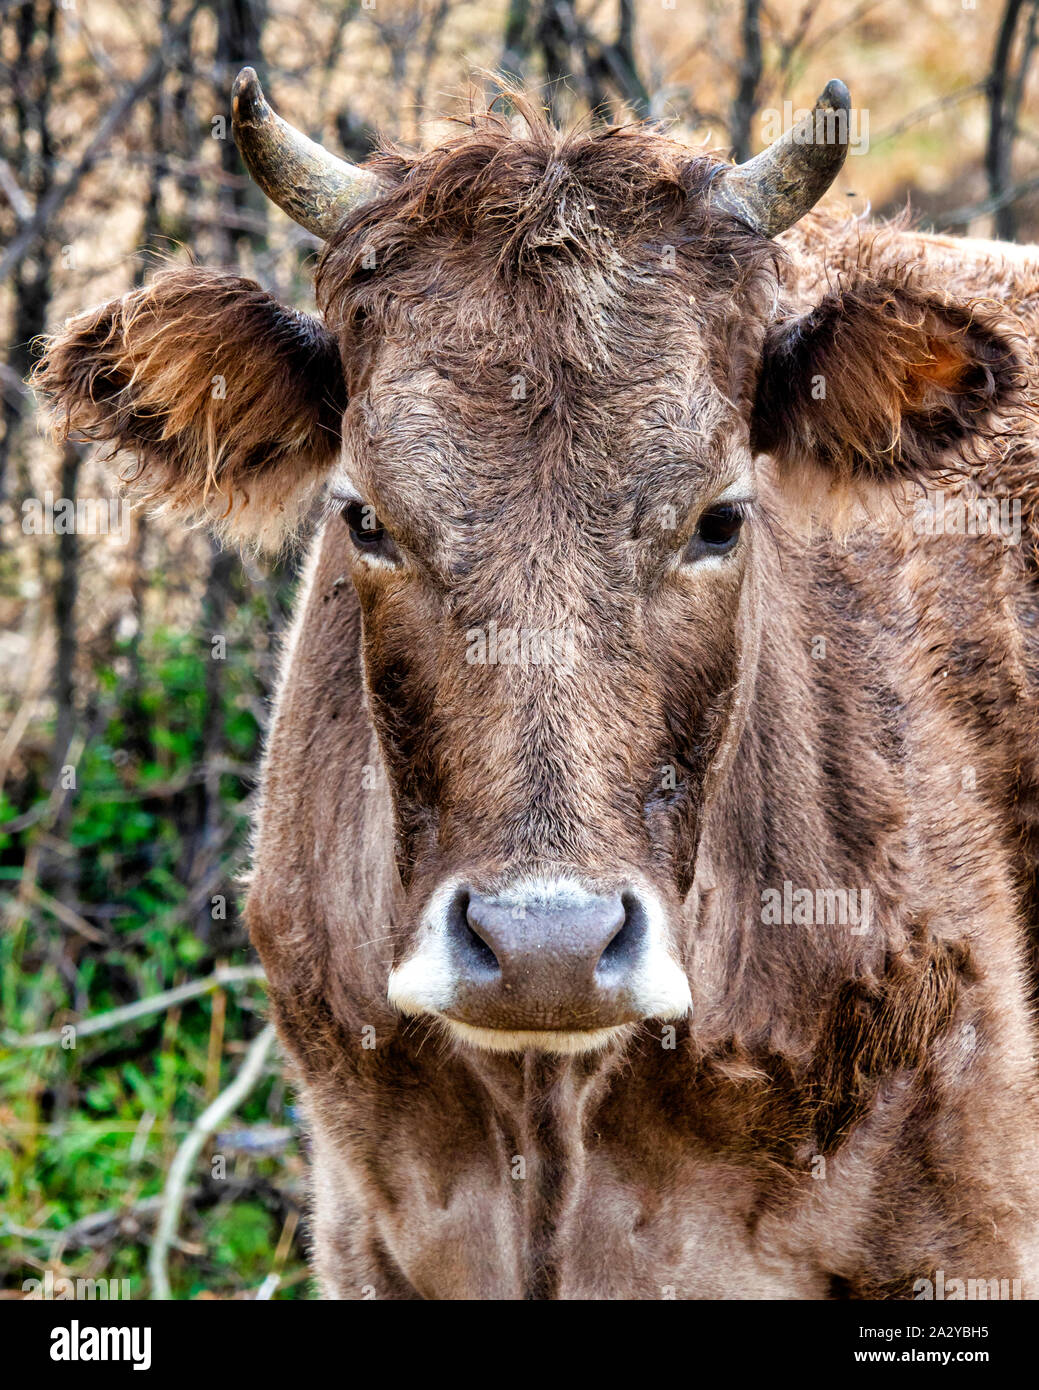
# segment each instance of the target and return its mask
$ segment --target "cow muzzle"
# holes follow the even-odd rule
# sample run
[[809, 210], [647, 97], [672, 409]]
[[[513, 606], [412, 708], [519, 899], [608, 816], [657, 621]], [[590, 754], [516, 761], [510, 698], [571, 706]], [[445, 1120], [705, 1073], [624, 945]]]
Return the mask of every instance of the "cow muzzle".
[[688, 1013], [690, 998], [687, 978], [667, 949], [663, 912], [654, 895], [631, 884], [609, 892], [590, 891], [575, 881], [528, 879], [496, 893], [483, 893], [463, 881], [446, 885], [433, 895], [425, 913], [414, 952], [390, 973], [389, 998], [403, 1014], [439, 1016], [454, 1035], [470, 1044], [496, 1051], [541, 1050], [572, 1053], [601, 1047], [627, 1025], [650, 1019], [676, 1019]]

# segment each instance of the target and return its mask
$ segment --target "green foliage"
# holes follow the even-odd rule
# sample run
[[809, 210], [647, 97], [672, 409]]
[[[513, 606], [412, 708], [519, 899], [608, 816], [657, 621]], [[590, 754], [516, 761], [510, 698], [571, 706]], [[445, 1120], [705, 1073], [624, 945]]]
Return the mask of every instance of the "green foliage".
[[[265, 700], [250, 640], [267, 618], [261, 601], [238, 604], [224, 661], [213, 662], [207, 634], [162, 627], [117, 647], [94, 673], [95, 707], [71, 789], [55, 795], [51, 768], [34, 765], [18, 799], [0, 795], [0, 823], [17, 827], [0, 833], [0, 889], [4, 929], [0, 938], [0, 1020], [5, 1035], [24, 1035], [95, 1015], [211, 973], [217, 964], [252, 960], [237, 912], [235, 873], [240, 866], [247, 823], [246, 802], [261, 736], [257, 715]], [[263, 1024], [263, 985], [250, 982], [76, 1041], [74, 1047], [0, 1048], [0, 1287], [17, 1289], [49, 1266], [59, 1276], [129, 1278], [131, 1298], [147, 1297], [146, 1261], [151, 1219], [93, 1249], [49, 1238], [95, 1212], [132, 1207], [161, 1192], [176, 1147], [208, 1101], [233, 1078], [247, 1044]], [[295, 1136], [274, 1155], [232, 1152], [226, 1156], [226, 1178], [212, 1176], [212, 1144], [201, 1156], [178, 1236], [185, 1247], [170, 1259], [175, 1297], [231, 1297], [253, 1292], [271, 1272], [286, 1220], [301, 1201], [302, 1162]], [[276, 1067], [234, 1117], [234, 1128], [293, 1125]], [[298, 1241], [286, 1241], [278, 1297], [306, 1297], [307, 1283]], [[227, 916], [211, 909], [222, 897]], [[69, 927], [69, 912], [86, 930]]]

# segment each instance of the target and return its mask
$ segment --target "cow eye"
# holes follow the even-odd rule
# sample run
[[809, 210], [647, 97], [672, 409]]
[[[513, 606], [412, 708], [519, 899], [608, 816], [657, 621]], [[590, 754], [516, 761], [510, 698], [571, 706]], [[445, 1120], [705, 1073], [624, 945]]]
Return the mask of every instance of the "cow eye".
[[705, 511], [700, 517], [695, 534], [687, 546], [684, 559], [693, 560], [709, 555], [725, 554], [736, 546], [745, 516], [743, 508], [735, 503], [719, 503]]
[[343, 506], [343, 515], [348, 527], [353, 544], [362, 553], [398, 563], [401, 557], [394, 542], [379, 520], [372, 506], [358, 501], [350, 501]]

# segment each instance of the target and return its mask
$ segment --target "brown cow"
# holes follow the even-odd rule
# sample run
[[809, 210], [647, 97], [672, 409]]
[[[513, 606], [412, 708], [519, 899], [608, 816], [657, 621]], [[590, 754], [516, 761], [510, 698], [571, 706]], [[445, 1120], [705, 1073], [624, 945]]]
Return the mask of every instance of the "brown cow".
[[1035, 428], [1027, 409], [1039, 312], [1039, 255], [808, 215], [844, 158], [847, 90], [831, 82], [816, 118], [737, 169], [639, 127], [558, 134], [521, 96], [424, 156], [384, 149], [361, 171], [330, 156], [274, 116], [249, 69], [236, 84], [235, 129], [245, 160], [267, 193], [326, 242], [316, 278], [322, 320], [289, 311], [247, 280], [197, 268], [178, 270], [65, 326], [38, 373], [63, 425], [137, 454], [137, 491], [172, 512], [216, 516], [235, 537], [277, 542], [330, 499], [308, 563], [268, 752], [248, 917], [313, 1130], [317, 1270], [328, 1296], [415, 1298], [913, 1297], [996, 1278], [1019, 1297], [1039, 1294], [1037, 1078], [1027, 954], [1039, 857], [1035, 711], [1039, 658]]

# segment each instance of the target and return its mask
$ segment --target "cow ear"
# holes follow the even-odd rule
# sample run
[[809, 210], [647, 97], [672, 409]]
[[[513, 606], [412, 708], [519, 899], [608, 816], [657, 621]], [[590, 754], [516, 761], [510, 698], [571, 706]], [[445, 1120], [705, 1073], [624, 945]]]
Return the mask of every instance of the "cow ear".
[[132, 452], [137, 462], [122, 474], [132, 493], [154, 508], [189, 518], [207, 520], [235, 540], [272, 550], [299, 528], [338, 453], [345, 389], [337, 344], [320, 320], [285, 308], [252, 281], [197, 267], [166, 271], [147, 286], [75, 318], [49, 340], [32, 380], [48, 407], [54, 432], [109, 443], [113, 451]]
[[871, 278], [831, 291], [810, 313], [772, 326], [766, 337], [751, 424], [751, 447], [774, 456], [782, 482], [793, 487], [815, 511], [837, 522], [859, 502], [875, 500], [877, 491], [962, 474], [997, 454], [1008, 437], [1015, 413], [1023, 408], [1026, 390], [1025, 354], [1018, 337], [991, 306], [952, 302], [903, 282], [882, 282]]

